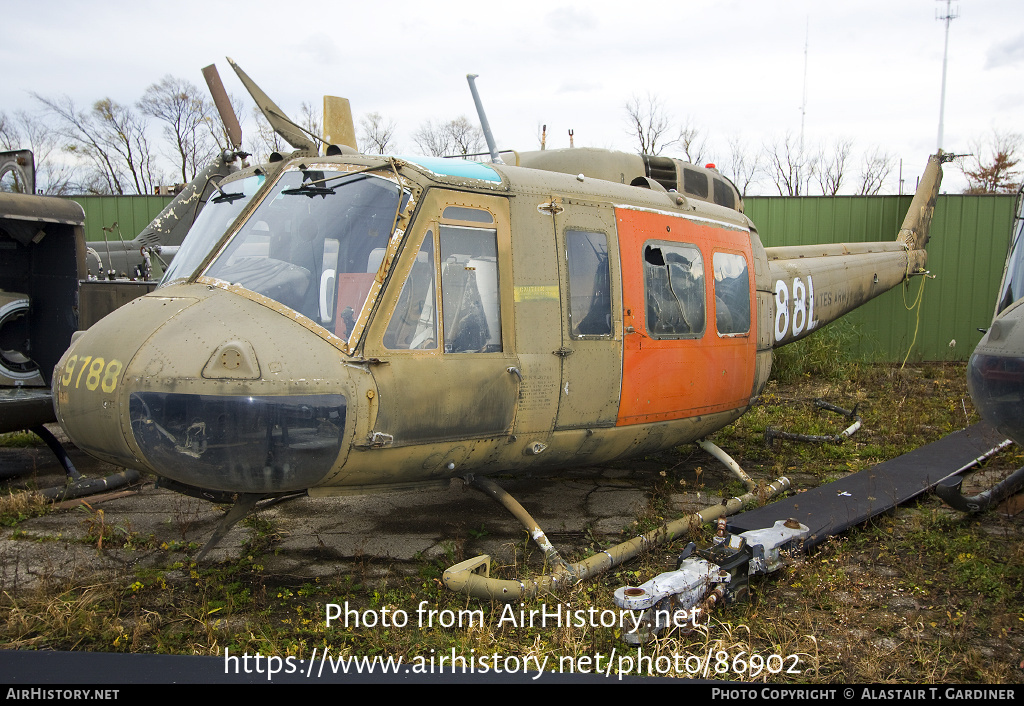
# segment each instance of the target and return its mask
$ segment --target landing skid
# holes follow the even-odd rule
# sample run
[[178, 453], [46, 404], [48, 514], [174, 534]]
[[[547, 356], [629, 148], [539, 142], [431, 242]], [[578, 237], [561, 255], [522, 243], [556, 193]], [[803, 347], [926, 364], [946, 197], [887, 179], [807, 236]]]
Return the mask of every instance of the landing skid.
[[59, 502], [111, 490], [137, 482], [140, 476], [137, 470], [129, 469], [101, 478], [85, 478], [78, 472], [59, 440], [44, 426], [40, 425], [29, 429], [44, 441], [57, 458], [66, 473], [67, 479], [66, 485], [39, 490], [39, 494], [52, 502]]
[[935, 492], [942, 500], [955, 509], [967, 513], [978, 513], [986, 510], [1018, 492], [1024, 487], [1024, 468], [1020, 468], [999, 483], [980, 493], [970, 496], [964, 496], [961, 492], [961, 486], [964, 480], [963, 476], [954, 476], [941, 481], [935, 488]]

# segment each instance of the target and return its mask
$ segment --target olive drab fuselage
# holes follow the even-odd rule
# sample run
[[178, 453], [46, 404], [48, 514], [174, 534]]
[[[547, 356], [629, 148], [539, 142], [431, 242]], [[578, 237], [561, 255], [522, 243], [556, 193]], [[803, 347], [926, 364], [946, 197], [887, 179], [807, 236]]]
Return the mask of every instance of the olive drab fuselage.
[[[424, 158], [318, 157], [309, 155], [238, 173], [221, 183], [222, 193], [206, 207], [158, 289], [113, 313], [78, 338], [55, 369], [53, 388], [58, 418], [77, 445], [102, 459], [151, 471], [195, 488], [267, 494], [306, 489], [313, 495], [408, 487], [469, 474], [507, 473], [548, 466], [599, 462], [641, 454], [702, 438], [733, 421], [757, 398], [769, 376], [773, 347], [796, 340], [922, 269], [924, 244], [912, 234], [886, 243], [765, 250], [734, 191], [723, 201], [707, 194], [716, 172], [686, 166], [706, 179], [703, 199], [627, 173], [638, 157], [616, 155], [604, 179], [534, 168]], [[934, 194], [918, 208], [917, 223], [928, 220]], [[579, 151], [580, 158], [600, 159], [599, 151]]]

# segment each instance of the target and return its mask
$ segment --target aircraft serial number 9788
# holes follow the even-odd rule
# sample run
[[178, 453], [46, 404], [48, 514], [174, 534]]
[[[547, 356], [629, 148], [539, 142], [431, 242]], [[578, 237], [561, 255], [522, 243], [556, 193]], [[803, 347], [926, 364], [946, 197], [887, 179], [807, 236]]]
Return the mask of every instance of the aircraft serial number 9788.
[[101, 357], [84, 356], [79, 363], [78, 355], [73, 355], [68, 358], [61, 380], [61, 386], [66, 387], [72, 386], [72, 379], [74, 379], [73, 387], [78, 390], [85, 374], [84, 384], [86, 389], [93, 391], [99, 388], [106, 393], [112, 393], [116, 388], [119, 376], [123, 368], [122, 362], [114, 358], [108, 361]]

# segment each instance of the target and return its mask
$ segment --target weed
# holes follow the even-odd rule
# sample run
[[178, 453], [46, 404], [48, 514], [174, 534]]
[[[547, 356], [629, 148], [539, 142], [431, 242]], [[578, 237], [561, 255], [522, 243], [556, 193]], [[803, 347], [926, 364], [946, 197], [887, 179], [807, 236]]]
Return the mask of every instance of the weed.
[[779, 348], [774, 355], [772, 374], [773, 379], [783, 383], [791, 383], [803, 378], [811, 377], [833, 381], [848, 379], [855, 374], [860, 364], [854, 360], [851, 353], [852, 345], [861, 335], [856, 326], [842, 319], [824, 327], [813, 335], [791, 344]]
[[30, 518], [46, 514], [52, 506], [45, 498], [37, 493], [23, 491], [21, 492], [9, 492], [7, 496], [0, 497], [0, 526], [12, 527]]

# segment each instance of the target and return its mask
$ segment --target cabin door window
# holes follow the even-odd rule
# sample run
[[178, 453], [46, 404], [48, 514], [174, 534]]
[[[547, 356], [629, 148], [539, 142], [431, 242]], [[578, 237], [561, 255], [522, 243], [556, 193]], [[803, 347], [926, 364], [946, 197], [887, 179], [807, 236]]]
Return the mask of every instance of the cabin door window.
[[719, 336], [727, 336], [747, 334], [750, 329], [751, 317], [750, 280], [746, 260], [742, 255], [724, 252], [715, 252], [713, 256], [716, 327]]
[[[432, 189], [426, 192], [385, 292], [364, 355], [387, 362], [372, 369], [377, 388], [372, 429], [391, 436], [393, 447], [481, 438], [496, 438], [510, 433], [515, 420], [522, 374], [513, 342], [511, 279], [511, 238], [507, 199]], [[439, 475], [448, 474], [446, 454], [439, 455], [436, 470]]]
[[[578, 203], [567, 197], [562, 200], [566, 210], [553, 216], [559, 255], [559, 287], [562, 316], [561, 346], [552, 352], [558, 356], [561, 380], [555, 429], [591, 428], [614, 425], [619, 402], [622, 350], [621, 317], [615, 317], [615, 309], [620, 306], [621, 298], [618, 282], [618, 256], [613, 209], [602, 205]], [[587, 453], [585, 443], [578, 453]]]
[[610, 336], [612, 332], [610, 283], [607, 236], [602, 233], [592, 233], [570, 230], [565, 234], [569, 285], [569, 325], [571, 334], [575, 339], [590, 336]]
[[384, 344], [386, 348], [394, 350], [432, 350], [437, 348], [436, 296], [435, 289], [434, 241], [432, 231], [428, 230], [407, 278], [404, 284], [396, 307], [384, 336]]
[[441, 225], [440, 233], [441, 279], [445, 347], [445, 353], [489, 353], [502, 351], [496, 230], [446, 225]]
[[705, 329], [705, 285], [703, 260], [699, 249], [695, 246], [660, 242], [652, 242], [644, 246], [643, 266], [646, 297], [646, 327], [651, 338], [700, 338]]

